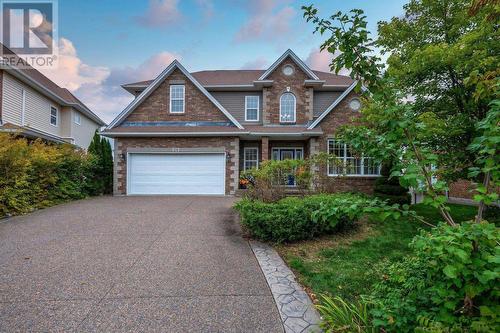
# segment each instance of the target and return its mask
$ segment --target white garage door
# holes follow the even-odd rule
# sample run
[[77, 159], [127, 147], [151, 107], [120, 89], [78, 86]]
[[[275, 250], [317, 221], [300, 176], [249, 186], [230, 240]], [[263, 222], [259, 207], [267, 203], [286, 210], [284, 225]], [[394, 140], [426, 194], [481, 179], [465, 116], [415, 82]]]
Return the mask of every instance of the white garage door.
[[174, 154], [140, 153], [134, 153], [129, 155], [129, 185], [128, 194], [225, 194], [225, 156], [221, 153], [199, 154]]

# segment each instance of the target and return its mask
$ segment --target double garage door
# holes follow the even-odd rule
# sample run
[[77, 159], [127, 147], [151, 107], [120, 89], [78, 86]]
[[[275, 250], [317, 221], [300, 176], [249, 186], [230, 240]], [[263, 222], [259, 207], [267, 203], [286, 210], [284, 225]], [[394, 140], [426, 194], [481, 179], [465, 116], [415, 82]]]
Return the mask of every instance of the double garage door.
[[130, 195], [139, 194], [146, 194], [150, 195], [159, 194], [200, 194], [223, 195], [225, 192], [225, 157], [224, 153], [130, 153], [128, 160], [128, 189], [127, 193]]

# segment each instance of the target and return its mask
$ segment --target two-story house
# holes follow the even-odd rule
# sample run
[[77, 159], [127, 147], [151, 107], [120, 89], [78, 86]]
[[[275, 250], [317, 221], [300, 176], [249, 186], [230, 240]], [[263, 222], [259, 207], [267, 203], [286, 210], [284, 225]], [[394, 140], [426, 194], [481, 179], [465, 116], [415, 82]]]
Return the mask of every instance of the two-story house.
[[189, 73], [178, 61], [174, 61], [154, 80], [122, 85], [125, 89], [137, 97], [114, 120], [102, 133], [115, 139], [114, 158], [114, 191], [115, 195], [151, 194], [233, 194], [238, 188], [240, 171], [257, 166], [264, 160], [302, 159], [320, 152], [328, 152], [336, 155], [347, 168], [344, 173], [338, 170], [338, 164], [320, 168], [317, 172], [323, 173], [332, 190], [349, 190], [370, 192], [375, 178], [379, 176], [380, 168], [367, 157], [354, 156], [347, 145], [335, 140], [336, 129], [358, 117], [361, 103], [354, 89], [357, 83], [348, 77], [312, 70], [289, 49], [266, 70], [214, 70]]
[[[106, 124], [68, 90], [59, 86], [37, 70], [26, 65], [22, 66], [15, 66], [3, 63], [0, 67], [0, 132], [17, 133], [29, 138], [41, 138], [47, 141], [62, 143], [64, 142], [73, 144], [82, 148], [87, 149], [96, 130]], [[9, 49], [3, 46], [3, 53], [14, 54]]]

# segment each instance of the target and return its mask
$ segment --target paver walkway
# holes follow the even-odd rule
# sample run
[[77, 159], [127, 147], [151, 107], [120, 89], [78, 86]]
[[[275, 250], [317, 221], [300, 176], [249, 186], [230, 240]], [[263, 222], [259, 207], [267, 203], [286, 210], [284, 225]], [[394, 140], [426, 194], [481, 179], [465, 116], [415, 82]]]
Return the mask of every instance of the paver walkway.
[[231, 207], [235, 199], [226, 197], [102, 197], [66, 204], [35, 212], [29, 215], [0, 221], [0, 332], [29, 331], [138, 331], [185, 332], [189, 331], [220, 332], [283, 332], [283, 327], [271, 292], [247, 241], [242, 238]]

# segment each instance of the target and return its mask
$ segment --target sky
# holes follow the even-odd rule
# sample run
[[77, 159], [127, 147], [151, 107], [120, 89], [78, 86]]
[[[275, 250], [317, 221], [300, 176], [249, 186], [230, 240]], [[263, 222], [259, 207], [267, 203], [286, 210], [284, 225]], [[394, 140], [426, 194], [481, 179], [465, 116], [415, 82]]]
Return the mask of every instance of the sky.
[[318, 34], [313, 35], [313, 25], [303, 20], [301, 6], [314, 3], [322, 17], [327, 17], [338, 11], [347, 11], [353, 8], [362, 8], [367, 16], [370, 31], [376, 35], [377, 22], [402, 15], [404, 0], [373, 1], [369, 0], [319, 0], [303, 1], [281, 0], [126, 0], [58, 0], [59, 66], [56, 70], [42, 70], [46, 75], [60, 85], [69, 89], [108, 124], [134, 98], [119, 85], [154, 78], [176, 58], [190, 71], [213, 69], [266, 69], [285, 51], [290, 48], [313, 69], [329, 71], [330, 55], [318, 50], [325, 37]]

